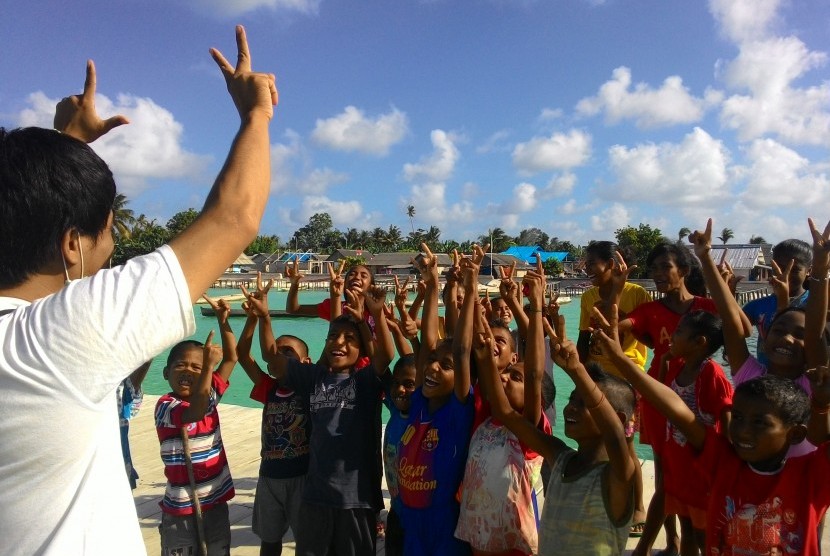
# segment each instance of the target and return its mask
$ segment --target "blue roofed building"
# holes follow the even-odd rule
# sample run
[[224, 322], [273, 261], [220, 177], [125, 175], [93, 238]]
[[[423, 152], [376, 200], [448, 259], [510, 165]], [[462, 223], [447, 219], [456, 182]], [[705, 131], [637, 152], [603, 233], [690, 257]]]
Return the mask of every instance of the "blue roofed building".
[[531, 265], [535, 265], [536, 261], [536, 252], [540, 255], [543, 263], [552, 258], [560, 262], [564, 262], [568, 255], [568, 252], [560, 251], [544, 251], [538, 246], [513, 246], [500, 254], [507, 255], [511, 255]]

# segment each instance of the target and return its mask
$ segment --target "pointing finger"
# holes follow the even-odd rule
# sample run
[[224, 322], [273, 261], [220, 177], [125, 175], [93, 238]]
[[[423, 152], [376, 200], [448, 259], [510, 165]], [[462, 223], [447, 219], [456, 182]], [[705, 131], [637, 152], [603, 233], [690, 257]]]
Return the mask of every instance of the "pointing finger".
[[240, 25], [236, 25], [236, 37], [238, 53], [237, 65], [234, 73], [251, 72], [251, 62], [247, 39], [244, 27]]
[[96, 90], [96, 85], [97, 83], [95, 66], [93, 60], [87, 60], [86, 75], [82, 97], [84, 101], [94, 101], [94, 97]]

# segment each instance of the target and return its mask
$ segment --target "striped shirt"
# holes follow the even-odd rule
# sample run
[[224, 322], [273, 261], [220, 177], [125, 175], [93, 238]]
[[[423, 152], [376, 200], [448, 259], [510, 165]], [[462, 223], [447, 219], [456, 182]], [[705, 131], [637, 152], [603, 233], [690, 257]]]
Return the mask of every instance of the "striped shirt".
[[[214, 373], [212, 387], [206, 414], [200, 421], [187, 424], [188, 434], [196, 488], [203, 512], [232, 498], [235, 493], [222, 440], [217, 405], [219, 399], [229, 385]], [[167, 483], [164, 498], [159, 504], [164, 512], [176, 515], [189, 515], [194, 511], [180, 430], [182, 426], [182, 413], [190, 404], [170, 393], [159, 398], [155, 411], [155, 421], [161, 447], [160, 452], [165, 468]]]

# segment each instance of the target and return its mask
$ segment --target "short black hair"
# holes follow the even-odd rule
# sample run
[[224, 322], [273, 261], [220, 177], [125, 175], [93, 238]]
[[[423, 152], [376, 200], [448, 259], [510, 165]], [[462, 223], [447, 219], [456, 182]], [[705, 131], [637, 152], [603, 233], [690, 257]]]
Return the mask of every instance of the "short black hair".
[[76, 230], [83, 235], [97, 238], [105, 228], [114, 203], [116, 188], [112, 173], [104, 161], [85, 143], [57, 131], [31, 127], [11, 130], [0, 128], [0, 287], [12, 287], [20, 284], [49, 265], [60, 260], [62, 236], [69, 230]]
[[594, 256], [602, 260], [614, 260], [616, 263], [615, 254], [619, 253], [625, 262], [629, 264], [635, 264], [636, 258], [630, 249], [626, 249], [611, 241], [599, 241], [591, 240], [585, 249], [585, 254]]
[[797, 239], [786, 239], [776, 244], [772, 249], [772, 258], [777, 258], [782, 257], [788, 260], [795, 259], [798, 264], [808, 267], [812, 264], [812, 248], [807, 242]]
[[810, 404], [808, 395], [801, 387], [792, 380], [767, 373], [761, 376], [743, 383], [736, 387], [733, 397], [742, 396], [749, 396], [767, 401], [775, 407], [777, 416], [787, 425], [797, 425], [806, 424], [810, 415]]
[[630, 420], [634, 412], [636, 404], [636, 397], [634, 389], [628, 382], [618, 377], [604, 371], [600, 365], [596, 363], [589, 363], [586, 367], [587, 372], [591, 378], [601, 390], [615, 411], [624, 413], [626, 421]]
[[406, 354], [401, 356], [396, 362], [393, 368], [393, 375], [397, 373], [400, 370], [405, 368], [410, 367], [414, 368], [416, 364], [416, 360], [414, 354]]
[[204, 344], [196, 340], [184, 340], [173, 346], [170, 351], [167, 359], [166, 366], [169, 367], [183, 351], [190, 349], [197, 349], [201, 350], [203, 348]]
[[710, 356], [723, 346], [724, 341], [722, 321], [719, 316], [709, 312], [701, 310], [695, 310], [687, 313], [683, 316], [678, 324], [678, 328], [681, 326], [688, 327], [696, 337], [704, 337], [707, 341], [707, 356]]
[[293, 340], [301, 344], [301, 345], [305, 351], [305, 357], [308, 357], [309, 353], [309, 348], [307, 343], [302, 339], [294, 335], [288, 334], [282, 334], [277, 337], [277, 339], [282, 338], [288, 338]]
[[677, 267], [688, 272], [694, 264], [693, 256], [688, 248], [670, 240], [663, 238], [659, 243], [652, 248], [647, 257], [646, 262], [646, 266], [650, 268], [656, 259], [662, 256], [667, 255], [671, 255]]

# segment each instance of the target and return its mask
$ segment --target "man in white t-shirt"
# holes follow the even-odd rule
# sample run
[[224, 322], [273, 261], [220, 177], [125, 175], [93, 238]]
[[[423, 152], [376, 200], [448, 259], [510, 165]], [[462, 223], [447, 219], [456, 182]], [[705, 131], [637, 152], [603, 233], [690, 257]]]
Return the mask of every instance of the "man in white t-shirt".
[[0, 535], [4, 554], [145, 554], [145, 549], [121, 456], [118, 420], [114, 400], [116, 386], [140, 364], [195, 331], [192, 304], [255, 237], [268, 195], [270, 179], [268, 127], [277, 98], [273, 75], [252, 73], [244, 29], [237, 27], [238, 62], [235, 69], [217, 50], [212, 50], [242, 121], [227, 159], [196, 222], [155, 253], [135, 258], [118, 268], [102, 270], [113, 252], [112, 209], [116, 186], [108, 167], [86, 144], [127, 121], [121, 115], [102, 121], [94, 111], [95, 70], [89, 61], [83, 95], [64, 98], [57, 106], [54, 130], [30, 128], [7, 131], [0, 127]]

